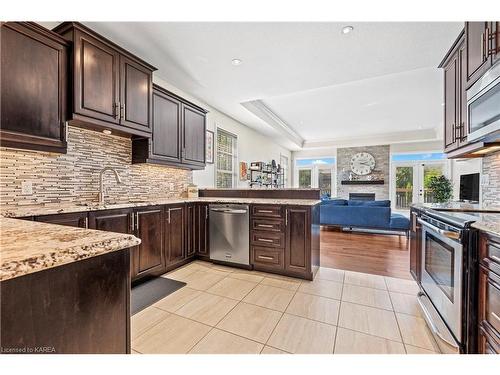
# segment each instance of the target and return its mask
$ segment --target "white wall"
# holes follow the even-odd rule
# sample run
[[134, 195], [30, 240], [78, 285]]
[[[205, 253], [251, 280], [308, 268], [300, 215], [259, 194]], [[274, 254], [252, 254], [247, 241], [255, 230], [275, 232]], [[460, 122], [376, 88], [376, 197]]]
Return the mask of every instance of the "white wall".
[[[280, 164], [280, 153], [289, 158], [289, 164], [287, 167], [289, 172], [291, 165], [291, 151], [277, 144], [267, 137], [259, 133], [201, 101], [193, 97], [158, 77], [154, 76], [153, 81], [157, 84], [174, 93], [204, 108], [209, 111], [206, 118], [207, 130], [211, 130], [215, 132], [217, 126], [237, 136], [238, 162], [243, 161], [249, 163], [253, 161], [260, 161], [269, 162], [273, 159]], [[196, 171], [193, 172], [193, 183], [197, 185], [201, 188], [215, 187], [215, 164], [207, 164], [204, 170]], [[238, 179], [238, 187], [243, 188], [248, 187], [248, 183]], [[288, 181], [292, 180], [290, 171]]]

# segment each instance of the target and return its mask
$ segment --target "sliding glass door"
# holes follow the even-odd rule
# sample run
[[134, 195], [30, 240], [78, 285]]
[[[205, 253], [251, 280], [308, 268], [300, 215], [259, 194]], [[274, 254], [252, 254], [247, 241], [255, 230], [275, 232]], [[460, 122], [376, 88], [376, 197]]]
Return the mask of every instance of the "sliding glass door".
[[300, 188], [319, 188], [322, 196], [328, 195], [329, 196], [336, 196], [335, 185], [335, 158], [331, 157], [322, 157], [324, 158], [306, 159], [295, 159], [294, 178], [294, 186]]

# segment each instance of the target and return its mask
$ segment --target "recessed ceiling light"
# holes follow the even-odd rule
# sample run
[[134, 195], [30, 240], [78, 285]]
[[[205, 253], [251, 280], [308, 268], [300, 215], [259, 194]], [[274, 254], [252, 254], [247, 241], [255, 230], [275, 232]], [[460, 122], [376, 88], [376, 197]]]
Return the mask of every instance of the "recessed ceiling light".
[[242, 64], [242, 60], [240, 59], [234, 58], [236, 59], [232, 59], [231, 63], [233, 64], [231, 65], [238, 66]]
[[105, 133], [104, 134], [108, 135], [112, 134], [111, 130], [105, 129], [101, 131], [103, 132], [101, 133]]
[[352, 26], [346, 26], [342, 28], [341, 33], [343, 34], [347, 34], [351, 32], [352, 30], [353, 32], [354, 27]]

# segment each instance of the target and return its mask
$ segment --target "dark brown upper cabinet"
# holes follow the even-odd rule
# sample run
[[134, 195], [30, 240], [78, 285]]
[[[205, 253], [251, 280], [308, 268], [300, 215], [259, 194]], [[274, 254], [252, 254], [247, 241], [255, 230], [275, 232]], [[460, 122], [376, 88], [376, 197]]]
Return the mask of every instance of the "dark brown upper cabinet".
[[112, 42], [79, 23], [75, 22], [64, 22], [53, 30], [74, 44], [71, 56], [72, 72], [71, 83], [71, 124], [98, 130], [108, 129], [118, 134], [150, 137], [152, 120], [152, 75], [155, 68]]
[[482, 22], [465, 22], [466, 54], [466, 84], [467, 88], [471, 87], [493, 64], [499, 57], [500, 52], [499, 43], [498, 26], [499, 22], [491, 22], [486, 21]]
[[133, 154], [132, 159], [133, 163], [151, 163], [167, 165], [190, 169], [202, 169], [205, 165], [205, 137], [206, 127], [205, 120], [206, 114], [205, 110], [154, 84], [153, 91], [153, 104], [152, 135], [151, 139], [134, 139], [133, 144]]
[[462, 32], [446, 56], [440, 66], [444, 71], [444, 149], [447, 153], [455, 150], [461, 147], [467, 143], [467, 138], [468, 130], [466, 108], [466, 46], [464, 34]]
[[28, 22], [8, 22], [1, 24], [1, 82], [2, 86], [1, 95], [1, 119], [0, 142], [1, 146], [6, 147], [66, 153], [66, 110], [67, 88], [68, 56], [69, 44], [58, 35], [34, 23]]

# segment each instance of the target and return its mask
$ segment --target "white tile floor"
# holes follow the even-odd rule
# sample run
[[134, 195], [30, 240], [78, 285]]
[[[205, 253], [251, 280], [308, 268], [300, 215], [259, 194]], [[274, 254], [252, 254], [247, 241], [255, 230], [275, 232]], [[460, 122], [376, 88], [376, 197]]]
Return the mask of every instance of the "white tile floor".
[[416, 294], [419, 288], [413, 281], [333, 269], [321, 268], [312, 282], [282, 276], [215, 265], [206, 262], [196, 261], [163, 276], [186, 282], [187, 286], [161, 300], [132, 317], [132, 353], [141, 353], [266, 354], [298, 353], [373, 354], [431, 354], [440, 351], [417, 308]]

